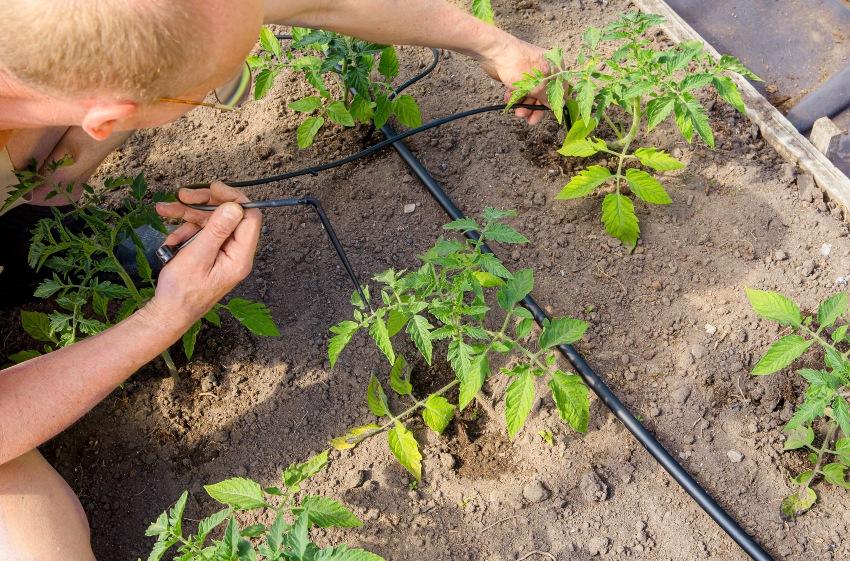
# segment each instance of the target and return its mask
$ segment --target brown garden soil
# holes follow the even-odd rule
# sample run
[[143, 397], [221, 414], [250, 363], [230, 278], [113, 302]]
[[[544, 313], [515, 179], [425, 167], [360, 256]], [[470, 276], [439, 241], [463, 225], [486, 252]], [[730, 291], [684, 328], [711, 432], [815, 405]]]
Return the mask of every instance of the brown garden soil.
[[[536, 128], [505, 115], [485, 114], [414, 137], [409, 144], [467, 214], [477, 215], [487, 206], [518, 209], [514, 224], [532, 240], [526, 249], [500, 249], [508, 266], [535, 268], [537, 299], [553, 314], [585, 318], [592, 326], [578, 348], [608, 383], [706, 489], [779, 560], [850, 558], [848, 492], [818, 483], [819, 504], [796, 522], [781, 521], [778, 503], [789, 493], [788, 472], [802, 466], [802, 458], [783, 452], [781, 431], [802, 391], [791, 372], [756, 379], [748, 370], [780, 331], [749, 311], [744, 286], [782, 291], [810, 309], [850, 278], [850, 239], [840, 211], [765, 144], [748, 121], [706, 95], [719, 144], [715, 151], [683, 142], [669, 125], [653, 133], [653, 142], [682, 156], [688, 168], [664, 177], [675, 202], [666, 208], [638, 206], [644, 237], [633, 255], [606, 235], [599, 221], [600, 198], [563, 203], [553, 199], [577, 164], [553, 153], [562, 134], [550, 115]], [[175, 384], [160, 361], [148, 366], [42, 450], [79, 495], [91, 521], [94, 548], [100, 560], [135, 559], [150, 550], [143, 529], [186, 488], [193, 494], [186, 513], [197, 520], [215, 508], [201, 486], [239, 474], [273, 486], [284, 466], [314, 454], [350, 426], [372, 421], [364, 400], [370, 374], [386, 375], [386, 363], [362, 333], [331, 370], [325, 358], [329, 326], [350, 316], [350, 284], [314, 215], [303, 209], [268, 210], [254, 272], [233, 294], [267, 302], [283, 331], [281, 338], [254, 338], [233, 322], [203, 331], [194, 360], [181, 366], [181, 380]], [[464, 417], [439, 438], [414, 425], [424, 454], [424, 479], [416, 491], [379, 437], [347, 453], [332, 452], [332, 464], [309, 484], [309, 491], [345, 500], [366, 522], [360, 529], [319, 533], [319, 541], [342, 541], [371, 549], [393, 561], [446, 560], [508, 561], [521, 558], [546, 559], [742, 560], [746, 556], [687, 496], [597, 400], [592, 401], [590, 430], [583, 436], [570, 431], [554, 414], [551, 399], [543, 398], [515, 443], [508, 440], [499, 416]], [[361, 148], [364, 131], [323, 130], [314, 148], [298, 152], [294, 142], [298, 119], [284, 105], [308, 92], [295, 76], [286, 75], [266, 99], [227, 115], [201, 109], [160, 130], [139, 132], [102, 167], [101, 175], [144, 173], [161, 190], [204, 179], [255, 177], [336, 158]], [[322, 200], [357, 270], [366, 278], [389, 267], [410, 268], [441, 232], [446, 217], [394, 153], [388, 152], [319, 176], [250, 189], [254, 199], [311, 194]], [[496, 1], [499, 24], [533, 43], [574, 46], [587, 24], [602, 25], [629, 7], [625, 1]], [[500, 102], [503, 91], [466, 58], [448, 54], [434, 73], [410, 91], [420, 100], [426, 120], [471, 107]], [[426, 49], [402, 48], [403, 71], [410, 75], [431, 59]], [[496, 377], [484, 391], [498, 412], [503, 411], [503, 382]], [[4, 316], [4, 352], [14, 351], [16, 318]], [[421, 388], [446, 373], [444, 366], [414, 373]], [[537, 435], [542, 429], [553, 432], [554, 446]]]

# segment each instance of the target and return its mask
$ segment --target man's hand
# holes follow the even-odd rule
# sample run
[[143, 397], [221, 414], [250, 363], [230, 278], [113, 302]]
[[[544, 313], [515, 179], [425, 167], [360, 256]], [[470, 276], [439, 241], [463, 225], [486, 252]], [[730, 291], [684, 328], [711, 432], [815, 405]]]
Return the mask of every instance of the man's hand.
[[[186, 221], [165, 240], [165, 245], [177, 245], [197, 234], [194, 240], [178, 253], [160, 273], [155, 296], [149, 304], [151, 310], [172, 321], [181, 322], [187, 328], [201, 317], [250, 273], [259, 238], [262, 216], [258, 209], [243, 210], [239, 204], [250, 201], [243, 193], [220, 182], [214, 182], [209, 189], [182, 189], [178, 194], [179, 203], [158, 203], [157, 212], [164, 217]], [[193, 209], [184, 204], [221, 205], [213, 213]]]
[[[483, 69], [494, 79], [503, 83], [508, 90], [505, 95], [506, 102], [510, 98], [514, 89], [513, 84], [523, 78], [524, 73], [529, 73], [536, 69], [546, 72], [549, 67], [548, 61], [544, 58], [545, 50], [541, 48], [523, 41], [515, 37], [508, 35], [504, 44], [493, 50], [484, 58], [479, 61]], [[543, 111], [534, 111], [523, 108], [517, 108], [514, 113], [532, 125], [539, 123], [543, 116]], [[521, 103], [530, 104], [547, 104], [546, 97], [543, 86], [530, 93]]]

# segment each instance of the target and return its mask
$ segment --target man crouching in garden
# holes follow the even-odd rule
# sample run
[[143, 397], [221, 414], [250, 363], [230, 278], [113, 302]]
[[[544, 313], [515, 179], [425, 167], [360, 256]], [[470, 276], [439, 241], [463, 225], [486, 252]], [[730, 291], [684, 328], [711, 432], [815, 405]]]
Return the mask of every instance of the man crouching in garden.
[[[18, 182], [14, 174], [34, 159], [41, 166], [70, 154], [74, 164], [55, 171], [44, 184], [0, 217], [4, 245], [0, 258], [0, 296], [29, 288], [25, 261], [29, 227], [48, 212], [50, 185], [85, 182], [106, 155], [135, 129], [160, 125], [176, 119], [211, 90], [238, 76], [264, 22], [323, 28], [381, 43], [422, 45], [455, 50], [477, 59], [488, 74], [509, 86], [533, 67], [542, 67], [542, 50], [477, 20], [439, 0], [134, 0], [1, 0], [0, 5], [0, 207]], [[194, 242], [176, 256], [160, 274], [155, 296], [139, 311], [108, 330], [70, 346], [0, 372], [0, 561], [93, 561], [87, 518], [72, 490], [36, 448], [72, 424], [142, 366], [178, 340], [187, 329], [250, 273], [262, 221], [258, 210], [243, 210], [239, 203], [248, 201], [240, 192], [216, 182], [210, 189], [192, 193], [190, 202], [220, 205], [214, 213], [193, 212], [181, 203], [159, 204], [160, 215], [189, 223], [165, 241], [174, 245], [201, 230]], [[541, 115], [518, 109], [517, 115], [535, 123]]]

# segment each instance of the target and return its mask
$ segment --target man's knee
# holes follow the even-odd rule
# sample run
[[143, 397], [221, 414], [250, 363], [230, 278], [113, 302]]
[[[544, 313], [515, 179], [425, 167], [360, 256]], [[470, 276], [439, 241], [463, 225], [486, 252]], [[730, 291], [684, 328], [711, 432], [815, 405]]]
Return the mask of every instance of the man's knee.
[[37, 451], [33, 450], [7, 463], [0, 465], [0, 561], [95, 561], [91, 551], [88, 521], [78, 499], [64, 480]]

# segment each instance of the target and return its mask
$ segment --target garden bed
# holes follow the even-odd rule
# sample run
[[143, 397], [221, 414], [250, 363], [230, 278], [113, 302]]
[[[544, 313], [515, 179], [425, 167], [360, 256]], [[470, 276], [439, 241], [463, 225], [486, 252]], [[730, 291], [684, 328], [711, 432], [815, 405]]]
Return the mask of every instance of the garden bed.
[[[562, 133], [550, 115], [533, 129], [504, 115], [485, 114], [416, 136], [408, 143], [466, 213], [476, 216], [487, 206], [518, 209], [514, 225], [532, 240], [529, 250], [502, 253], [507, 266], [535, 268], [537, 300], [553, 314], [585, 318], [592, 327], [578, 349], [624, 401], [736, 519], [778, 559], [841, 559], [850, 554], [845, 536], [850, 528], [846, 491], [820, 484], [818, 506], [793, 523], [780, 520], [779, 503], [789, 492], [785, 468], [797, 472], [803, 455], [782, 454], [781, 429], [801, 391], [791, 374], [755, 379], [748, 372], [779, 331], [749, 310], [743, 286], [779, 290], [811, 309], [850, 278], [850, 242], [839, 212], [761, 140], [750, 123], [721, 102], [710, 113], [719, 148], [686, 145], [667, 123], [652, 133], [655, 145], [682, 156], [688, 167], [665, 178], [674, 202], [666, 208], [636, 204], [644, 235], [634, 255], [604, 233], [598, 217], [599, 200], [554, 201], [572, 171], [553, 148]], [[361, 336], [330, 370], [326, 360], [327, 327], [350, 316], [350, 283], [313, 214], [305, 209], [268, 210], [255, 271], [236, 293], [267, 302], [285, 335], [261, 340], [232, 325], [199, 339], [196, 355], [176, 385], [159, 362], [147, 367], [81, 421], [45, 447], [45, 454], [78, 493], [91, 519], [95, 552], [100, 558], [133, 558], [148, 553], [142, 530], [186, 487], [201, 499], [203, 484], [242, 474], [272, 485], [282, 468], [326, 447], [327, 440], [371, 419], [363, 399], [370, 375], [387, 368], [378, 351]], [[559, 559], [744, 559], [744, 554], [672, 481], [605, 408], [593, 400], [589, 433], [577, 436], [558, 420], [549, 402], [538, 405], [515, 443], [507, 440], [501, 418], [460, 418], [441, 439], [423, 430], [424, 479], [415, 491], [382, 442], [368, 441], [351, 452], [334, 452], [332, 465], [310, 483], [310, 489], [342, 499], [366, 520], [364, 527], [344, 533], [347, 543], [362, 545], [394, 561], [429, 559], [513, 560], [541, 550]], [[165, 189], [203, 179], [255, 177], [346, 155], [359, 148], [363, 131], [322, 130], [313, 148], [299, 152], [295, 146], [297, 119], [284, 104], [307, 93], [300, 81], [283, 78], [267, 98], [231, 114], [197, 111], [167, 128], [138, 134], [102, 168], [102, 175], [145, 171], [153, 188]], [[251, 189], [254, 199], [311, 194], [322, 201], [356, 269], [364, 279], [389, 267], [412, 267], [440, 233], [446, 217], [393, 152], [313, 177]], [[587, 25], [602, 25], [628, 7], [625, 2], [558, 3], [499, 2], [498, 24], [537, 44], [574, 44]], [[410, 91], [420, 100], [425, 120], [502, 99], [502, 91], [467, 60], [454, 54]], [[402, 73], [412, 73], [431, 60], [427, 49], [401, 48]], [[425, 386], [451, 373], [419, 365], [413, 380]], [[504, 388], [496, 383], [487, 390], [499, 412]], [[213, 509], [190, 501], [189, 516]], [[536, 433], [551, 430], [553, 446]]]

